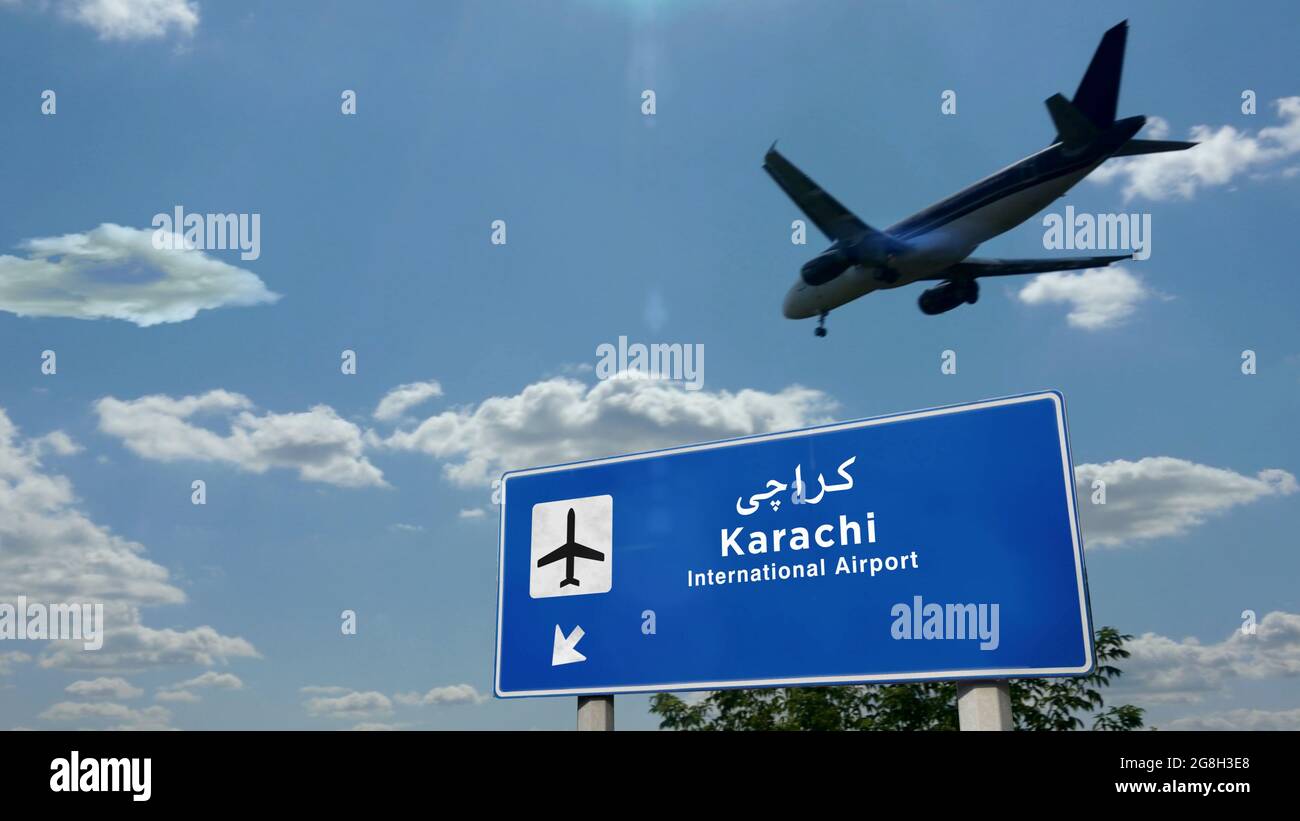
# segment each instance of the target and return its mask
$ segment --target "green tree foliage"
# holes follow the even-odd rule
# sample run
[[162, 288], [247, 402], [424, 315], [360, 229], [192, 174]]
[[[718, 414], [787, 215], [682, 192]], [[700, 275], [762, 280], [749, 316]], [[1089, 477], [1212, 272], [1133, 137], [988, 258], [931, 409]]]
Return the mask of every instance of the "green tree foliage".
[[[672, 694], [658, 694], [652, 698], [651, 711], [660, 717], [660, 728], [682, 730], [958, 730], [955, 683], [946, 682], [929, 683], [716, 691], [694, 705]], [[1115, 662], [1130, 656], [1123, 644], [1133, 637], [1104, 626], [1095, 635], [1097, 666], [1091, 674], [1082, 677], [1011, 680], [1010, 693], [1016, 730], [1076, 730], [1090, 726], [1095, 730], [1134, 730], [1142, 727], [1143, 710], [1132, 705], [1105, 707], [1102, 691], [1123, 674]]]

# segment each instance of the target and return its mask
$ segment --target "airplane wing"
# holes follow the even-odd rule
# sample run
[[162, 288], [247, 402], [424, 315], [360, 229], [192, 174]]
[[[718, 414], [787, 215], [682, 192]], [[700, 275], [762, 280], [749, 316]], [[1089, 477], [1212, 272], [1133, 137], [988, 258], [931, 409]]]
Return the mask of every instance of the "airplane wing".
[[1014, 260], [970, 258], [943, 271], [921, 278], [925, 280], [940, 280], [1025, 274], [1104, 267], [1118, 261], [1132, 259], [1132, 254], [1067, 258], [1022, 259]]
[[539, 559], [536, 566], [540, 567], [558, 561], [566, 557], [569, 545], [564, 545]]
[[763, 167], [778, 185], [825, 235], [832, 240], [854, 241], [866, 235], [874, 235], [887, 240], [891, 239], [887, 235], [868, 226], [827, 192], [814, 182], [776, 150], [775, 142], [765, 155]]
[[570, 551], [575, 557], [588, 559], [595, 561], [604, 561], [604, 554], [596, 550], [577, 543], [572, 543], [569, 547]]

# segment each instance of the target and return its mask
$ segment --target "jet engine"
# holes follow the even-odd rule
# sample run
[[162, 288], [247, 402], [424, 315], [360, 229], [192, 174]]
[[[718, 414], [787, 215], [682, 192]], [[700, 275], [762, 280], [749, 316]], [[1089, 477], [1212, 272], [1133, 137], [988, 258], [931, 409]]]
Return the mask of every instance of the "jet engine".
[[928, 315], [935, 315], [949, 311], [964, 303], [973, 304], [977, 302], [979, 293], [978, 283], [973, 279], [965, 280], [950, 280], [937, 287], [928, 289], [921, 294], [918, 300], [919, 310]]
[[801, 277], [806, 284], [814, 286], [822, 285], [834, 279], [851, 267], [854, 261], [846, 251], [837, 243], [825, 252], [806, 263], [801, 270]]

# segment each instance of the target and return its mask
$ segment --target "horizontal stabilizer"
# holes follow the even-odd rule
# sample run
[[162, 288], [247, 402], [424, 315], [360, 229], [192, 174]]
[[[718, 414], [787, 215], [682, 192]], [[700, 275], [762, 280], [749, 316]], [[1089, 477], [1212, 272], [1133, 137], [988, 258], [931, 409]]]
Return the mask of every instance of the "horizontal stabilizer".
[[1058, 93], [1049, 98], [1045, 102], [1058, 133], [1057, 139], [1069, 148], [1085, 146], [1098, 136], [1098, 128], [1089, 118], [1062, 95]]
[[1185, 150], [1195, 146], [1197, 142], [1157, 140], [1131, 139], [1111, 156], [1116, 157], [1140, 155]]
[[1026, 274], [1105, 267], [1115, 262], [1131, 259], [1133, 254], [1066, 258], [1019, 259], [986, 259], [970, 258], [945, 270], [924, 278], [928, 280], [938, 280]]

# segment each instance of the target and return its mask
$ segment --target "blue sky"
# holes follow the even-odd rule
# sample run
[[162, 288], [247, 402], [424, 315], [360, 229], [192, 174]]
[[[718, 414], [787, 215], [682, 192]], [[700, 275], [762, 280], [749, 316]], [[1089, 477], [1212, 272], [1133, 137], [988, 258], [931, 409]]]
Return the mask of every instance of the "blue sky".
[[[1106, 509], [1083, 508], [1094, 619], [1142, 637], [1123, 693], [1160, 726], [1300, 726], [1300, 559], [1296, 552], [1300, 346], [1295, 318], [1300, 125], [1293, 4], [1093, 3], [1084, 8], [1022, 3], [658, 2], [288, 4], [188, 3], [0, 2], [0, 99], [5, 107], [0, 245], [0, 496], [11, 524], [0, 528], [0, 596], [97, 595], [114, 607], [120, 629], [96, 655], [28, 641], [0, 644], [0, 726], [569, 728], [572, 699], [491, 700], [496, 525], [488, 477], [510, 468], [1051, 388], [1065, 393], [1079, 475], [1108, 481]], [[1197, 134], [1208, 143], [1162, 167], [1129, 162], [1077, 187], [1052, 210], [1151, 214], [1152, 257], [1123, 265], [1124, 281], [1056, 280], [1025, 296], [1031, 276], [986, 283], [980, 303], [931, 318], [915, 309], [919, 286], [871, 296], [831, 313], [828, 339], [780, 316], [781, 296], [823, 240], [789, 241], [796, 210], [759, 167], [771, 141], [871, 225], [883, 227], [1047, 144], [1054, 134], [1042, 100], [1073, 91], [1102, 32], [1125, 17], [1131, 25], [1119, 113], [1160, 117], [1174, 140]], [[619, 338], [704, 345], [704, 389], [596, 382], [596, 347]], [[188, 211], [260, 214], [260, 257], [227, 250], [150, 255], [150, 220], [180, 204]], [[1050, 256], [1034, 219], [979, 249], [982, 256]], [[421, 402], [380, 420], [374, 410], [395, 387], [417, 383]], [[619, 698], [620, 727], [654, 727], [644, 698]], [[183, 322], [121, 319], [127, 310], [190, 310]], [[60, 296], [80, 264], [97, 283], [94, 295]], [[341, 610], [357, 612], [357, 635], [340, 635]], [[207, 482], [207, 505], [190, 504], [193, 480]], [[957, 374], [940, 373], [941, 351], [957, 352]], [[340, 113], [342, 90], [357, 92], [357, 114]], [[1242, 611], [1257, 612], [1259, 632], [1242, 635]], [[943, 91], [957, 92], [956, 116], [940, 113]], [[341, 374], [341, 351], [356, 351], [357, 373]], [[57, 374], [41, 373], [42, 351], [57, 353]], [[506, 245], [489, 241], [496, 219], [507, 222]], [[1257, 352], [1257, 374], [1241, 373], [1245, 349]], [[56, 92], [56, 114], [41, 114], [43, 90]], [[656, 92], [654, 116], [642, 114], [642, 90]], [[1241, 112], [1245, 89], [1257, 94], [1257, 114]]]

